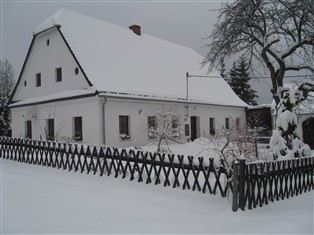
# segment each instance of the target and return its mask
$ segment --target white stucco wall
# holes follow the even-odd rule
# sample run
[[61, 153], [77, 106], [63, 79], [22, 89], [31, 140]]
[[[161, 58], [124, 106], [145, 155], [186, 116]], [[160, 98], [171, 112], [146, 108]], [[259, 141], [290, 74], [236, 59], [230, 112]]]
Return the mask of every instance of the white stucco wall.
[[[73, 119], [75, 117], [81, 116], [83, 120], [83, 139], [80, 143], [95, 145], [105, 145], [117, 147], [140, 146], [156, 141], [156, 139], [149, 138], [147, 132], [147, 116], [154, 116], [156, 112], [165, 109], [175, 109], [181, 118], [182, 124], [182, 129], [184, 132], [184, 124], [190, 124], [190, 116], [198, 116], [199, 126], [197, 137], [205, 137], [211, 139], [215, 137], [209, 133], [209, 117], [215, 118], [215, 125], [216, 129], [222, 128], [225, 124], [225, 118], [228, 117], [235, 121], [237, 117], [241, 117], [241, 124], [245, 123], [245, 115], [244, 108], [238, 108], [218, 106], [200, 105], [189, 105], [189, 115], [186, 119], [187, 110], [185, 104], [181, 104], [168, 102], [146, 101], [111, 98], [107, 98], [95, 96], [95, 97], [86, 98], [29, 106], [14, 108], [12, 110], [12, 133], [13, 137], [25, 137], [26, 131], [26, 120], [32, 120], [32, 139], [45, 139], [45, 133], [44, 129], [47, 125], [47, 119], [53, 118], [55, 123], [55, 136], [57, 140], [64, 137], [70, 138], [74, 143], [73, 134], [74, 134]], [[126, 140], [121, 140], [119, 134], [119, 115], [129, 116], [129, 126], [131, 139]], [[186, 141], [191, 137], [183, 135], [183, 141]], [[189, 132], [191, 135], [191, 128]]]
[[[26, 62], [20, 81], [13, 98], [13, 101], [17, 101], [25, 99], [47, 95], [67, 90], [81, 89], [88, 88], [89, 86], [81, 70], [76, 76], [75, 72], [75, 68], [79, 68], [75, 60], [70, 52], [61, 36], [56, 28], [55, 28], [36, 36], [33, 46], [30, 51], [28, 60]], [[62, 82], [56, 82], [56, 74], [55, 70], [59, 67], [62, 67]], [[36, 73], [41, 73], [41, 87], [36, 87]], [[47, 46], [47, 40], [49, 40], [49, 46]], [[24, 85], [26, 80], [26, 86]]]
[[45, 126], [47, 129], [47, 119], [54, 119], [54, 130], [56, 139], [59, 140], [65, 137], [73, 140], [74, 131], [73, 118], [81, 116], [82, 117], [83, 135], [83, 140], [79, 142], [92, 145], [101, 145], [103, 141], [102, 138], [102, 129], [100, 128], [102, 125], [102, 114], [101, 103], [97, 97], [90, 97], [92, 98], [77, 99], [69, 101], [56, 102], [47, 104], [38, 105], [21, 107], [12, 109], [12, 137], [25, 137], [26, 131], [25, 122], [28, 120], [32, 121], [32, 139], [45, 140]]
[[[200, 105], [189, 105], [189, 117], [185, 120], [187, 112], [186, 105], [184, 104], [162, 102], [150, 101], [128, 100], [115, 99], [109, 98], [104, 106], [105, 114], [105, 122], [106, 136], [105, 141], [106, 145], [119, 147], [138, 146], [144, 145], [156, 141], [156, 140], [148, 138], [147, 131], [147, 116], [153, 116], [158, 110], [173, 108], [179, 113], [183, 120], [183, 124], [190, 124], [190, 117], [195, 116], [199, 117], [199, 124], [198, 137], [205, 137], [213, 140], [214, 136], [209, 133], [209, 118], [211, 117], [215, 118], [215, 125], [216, 129], [222, 128], [225, 124], [225, 118], [230, 117], [235, 122], [237, 117], [241, 117], [241, 123], [245, 124], [245, 113], [244, 108], [238, 108], [218, 106]], [[127, 140], [120, 140], [119, 135], [119, 115], [129, 116], [130, 120], [130, 134], [131, 138]], [[183, 140], [188, 140], [191, 136], [184, 136]], [[183, 127], [182, 126], [184, 132], [184, 125]]]

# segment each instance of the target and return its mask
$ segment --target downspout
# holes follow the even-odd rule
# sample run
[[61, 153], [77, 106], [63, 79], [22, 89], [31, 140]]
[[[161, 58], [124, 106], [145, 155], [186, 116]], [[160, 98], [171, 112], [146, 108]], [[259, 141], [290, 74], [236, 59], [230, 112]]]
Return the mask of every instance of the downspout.
[[105, 122], [105, 114], [106, 106], [105, 108], [107, 101], [107, 97], [104, 97], [104, 100], [102, 104], [102, 124], [103, 140], [103, 145], [106, 145], [106, 137]]

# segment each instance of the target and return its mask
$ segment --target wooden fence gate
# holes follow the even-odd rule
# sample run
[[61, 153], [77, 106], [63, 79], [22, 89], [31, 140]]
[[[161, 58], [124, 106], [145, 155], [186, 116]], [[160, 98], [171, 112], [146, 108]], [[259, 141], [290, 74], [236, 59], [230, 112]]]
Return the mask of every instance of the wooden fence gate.
[[268, 162], [246, 164], [245, 158], [235, 162], [233, 168], [234, 173], [233, 180], [234, 184], [233, 203], [232, 207], [233, 211], [237, 211], [238, 207], [242, 210], [246, 208], [251, 209], [260, 206], [266, 205], [270, 202], [281, 200], [301, 194], [314, 189], [314, 157], [308, 157], [304, 158], [300, 158]]

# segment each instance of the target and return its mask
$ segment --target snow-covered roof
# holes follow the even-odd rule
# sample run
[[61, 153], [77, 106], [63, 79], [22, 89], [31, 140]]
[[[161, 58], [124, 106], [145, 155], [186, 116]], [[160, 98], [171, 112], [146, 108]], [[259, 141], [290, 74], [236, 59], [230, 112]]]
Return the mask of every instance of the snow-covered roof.
[[115, 25], [73, 12], [65, 9], [61, 9], [45, 21], [34, 30], [34, 35], [38, 34], [53, 27], [58, 26], [63, 35], [84, 71], [88, 79], [99, 92], [112, 92], [124, 94], [131, 94], [146, 95], [162, 97], [169, 97], [179, 99], [185, 99], [187, 95], [186, 88], [186, 73], [193, 75], [209, 75], [216, 78], [196, 78], [192, 77], [188, 79], [189, 87], [188, 97], [191, 99], [212, 104], [247, 107], [247, 105], [240, 99], [236, 95], [220, 75], [215, 71], [207, 74], [207, 68], [201, 68], [201, 63], [204, 58], [190, 48], [184, 47], [144, 33], [140, 35], [135, 34], [130, 29]]

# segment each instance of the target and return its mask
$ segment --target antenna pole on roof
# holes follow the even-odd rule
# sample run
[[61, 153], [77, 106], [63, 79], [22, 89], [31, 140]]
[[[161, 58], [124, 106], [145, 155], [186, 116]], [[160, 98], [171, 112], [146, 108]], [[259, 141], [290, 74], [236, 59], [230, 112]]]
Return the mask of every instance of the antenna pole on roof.
[[188, 84], [188, 80], [190, 77], [189, 73], [187, 71], [186, 74], [186, 102], [187, 100], [186, 107], [187, 111], [185, 120], [187, 120], [187, 118], [189, 117], [189, 113], [188, 98], [189, 98], [188, 95], [189, 88]]
[[186, 99], [188, 102], [188, 87], [189, 89], [188, 85], [188, 81], [189, 77], [190, 77], [188, 72], [186, 72]]

